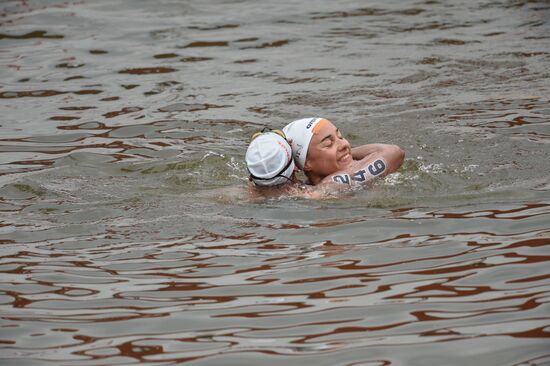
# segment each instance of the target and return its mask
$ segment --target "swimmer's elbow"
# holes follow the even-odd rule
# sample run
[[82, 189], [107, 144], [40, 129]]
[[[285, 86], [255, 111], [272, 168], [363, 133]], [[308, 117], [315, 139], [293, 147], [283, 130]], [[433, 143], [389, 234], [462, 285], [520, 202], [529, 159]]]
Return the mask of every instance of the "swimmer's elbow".
[[405, 151], [401, 148], [399, 146], [395, 145], [397, 152], [396, 150], [397, 157], [398, 155], [399, 166], [401, 166], [404, 161], [405, 157]]
[[405, 158], [405, 151], [398, 146], [396, 145], [388, 145], [387, 148], [388, 149], [387, 154], [389, 160], [390, 166], [390, 171], [389, 173], [395, 172], [403, 163]]

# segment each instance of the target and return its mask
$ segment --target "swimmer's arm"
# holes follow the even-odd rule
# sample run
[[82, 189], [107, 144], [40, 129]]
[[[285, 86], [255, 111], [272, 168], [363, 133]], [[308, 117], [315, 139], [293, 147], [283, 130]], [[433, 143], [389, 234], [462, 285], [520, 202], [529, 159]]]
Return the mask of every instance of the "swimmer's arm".
[[336, 195], [341, 196], [341, 194], [346, 192], [350, 192], [350, 187], [335, 183], [327, 180], [324, 184], [320, 184], [315, 186], [303, 186], [296, 190], [292, 190], [288, 192], [288, 197], [300, 198], [304, 199], [317, 200], [321, 200], [334, 198]]
[[381, 144], [365, 144], [351, 149], [352, 158], [355, 160], [360, 160], [365, 158], [370, 155], [374, 154], [380, 150], [380, 145], [383, 145]]
[[334, 182], [326, 177], [319, 184], [315, 186], [315, 189], [310, 191], [306, 197], [310, 199], [319, 200], [328, 199], [342, 196], [342, 194], [351, 193], [351, 186], [349, 185], [338, 184]]
[[397, 171], [404, 161], [405, 153], [399, 146], [388, 144], [367, 144], [352, 149], [352, 156], [354, 160], [361, 160], [367, 163], [376, 160], [376, 158], [384, 160], [387, 166], [383, 176]]
[[404, 151], [395, 145], [388, 145], [378, 144], [377, 152], [359, 160], [354, 161], [348, 168], [326, 177], [319, 183], [322, 185], [335, 184], [339, 186], [351, 186], [357, 184], [364, 184], [368, 183], [376, 178], [381, 178], [396, 171], [402, 165], [404, 158]]

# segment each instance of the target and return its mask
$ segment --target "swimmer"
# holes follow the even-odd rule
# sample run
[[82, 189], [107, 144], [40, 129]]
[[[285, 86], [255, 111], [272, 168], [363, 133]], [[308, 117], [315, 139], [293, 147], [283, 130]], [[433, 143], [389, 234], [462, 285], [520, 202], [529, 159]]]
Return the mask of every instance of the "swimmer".
[[262, 131], [254, 134], [248, 147], [246, 153], [245, 158], [249, 175], [249, 180], [254, 184], [251, 188], [252, 192], [257, 195], [266, 198], [270, 198], [282, 196], [309, 198], [320, 198], [320, 194], [311, 186], [304, 185], [301, 181], [297, 179], [295, 174], [296, 170], [291, 148], [283, 131], [279, 130], [270, 130], [265, 127]]
[[295, 163], [298, 168], [303, 171], [312, 185], [342, 184], [351, 186], [370, 182], [376, 178], [383, 177], [396, 171], [402, 164], [405, 156], [404, 151], [396, 145], [380, 144], [368, 144], [352, 149], [349, 142], [342, 136], [340, 131], [329, 120], [322, 118], [304, 118], [292, 122], [283, 128], [284, 132], [291, 144]]

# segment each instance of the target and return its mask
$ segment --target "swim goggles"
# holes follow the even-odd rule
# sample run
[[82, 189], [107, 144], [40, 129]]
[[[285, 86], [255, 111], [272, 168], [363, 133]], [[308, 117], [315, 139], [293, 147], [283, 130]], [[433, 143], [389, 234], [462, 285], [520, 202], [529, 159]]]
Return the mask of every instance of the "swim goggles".
[[280, 136], [284, 139], [288, 141], [285, 134], [282, 130], [276, 129], [269, 129], [268, 127], [264, 127], [261, 131], [257, 132], [252, 135], [251, 140], [252, 141], [259, 136], [265, 133], [271, 132], [276, 134]]

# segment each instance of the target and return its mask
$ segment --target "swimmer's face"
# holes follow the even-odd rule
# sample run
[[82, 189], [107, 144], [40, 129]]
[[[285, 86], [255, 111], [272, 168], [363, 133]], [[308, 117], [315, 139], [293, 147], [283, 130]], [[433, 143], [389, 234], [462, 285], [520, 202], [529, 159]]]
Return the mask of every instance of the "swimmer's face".
[[352, 163], [351, 146], [347, 140], [343, 137], [338, 129], [328, 120], [322, 120], [315, 128], [314, 134], [310, 142], [304, 169], [305, 171], [321, 177], [324, 177], [346, 168]]

